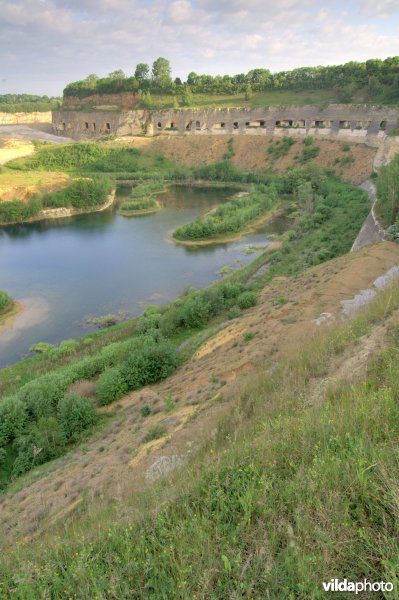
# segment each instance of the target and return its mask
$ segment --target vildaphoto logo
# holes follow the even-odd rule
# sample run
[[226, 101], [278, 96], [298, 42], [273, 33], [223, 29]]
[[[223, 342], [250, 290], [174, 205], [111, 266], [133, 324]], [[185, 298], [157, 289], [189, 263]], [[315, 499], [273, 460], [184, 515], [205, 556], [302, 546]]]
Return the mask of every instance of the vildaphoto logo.
[[346, 578], [342, 580], [336, 579], [331, 579], [330, 581], [322, 583], [325, 592], [351, 592], [358, 594], [365, 591], [376, 592], [392, 592], [394, 587], [393, 583], [381, 581], [371, 582], [366, 579], [359, 581], [350, 581]]

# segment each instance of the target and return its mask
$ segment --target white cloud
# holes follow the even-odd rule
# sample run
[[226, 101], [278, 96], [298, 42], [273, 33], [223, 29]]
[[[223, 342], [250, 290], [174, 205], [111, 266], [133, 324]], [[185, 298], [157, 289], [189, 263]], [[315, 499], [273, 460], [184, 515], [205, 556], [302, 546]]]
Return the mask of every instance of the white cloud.
[[[274, 71], [307, 65], [330, 64], [398, 54], [399, 42], [399, 0], [387, 0], [380, 2], [349, 0], [343, 5], [309, 0], [173, 0], [2, 0], [0, 34], [0, 80], [6, 78], [16, 91], [27, 91], [59, 93], [67, 82], [94, 72], [103, 75], [119, 67], [131, 74], [138, 62], [151, 62], [160, 55], [170, 59], [175, 76], [185, 77], [189, 71], [212, 73], [230, 73], [245, 72], [254, 67], [267, 67]], [[385, 20], [372, 18], [371, 14], [382, 16], [389, 13], [390, 33], [385, 30]]]

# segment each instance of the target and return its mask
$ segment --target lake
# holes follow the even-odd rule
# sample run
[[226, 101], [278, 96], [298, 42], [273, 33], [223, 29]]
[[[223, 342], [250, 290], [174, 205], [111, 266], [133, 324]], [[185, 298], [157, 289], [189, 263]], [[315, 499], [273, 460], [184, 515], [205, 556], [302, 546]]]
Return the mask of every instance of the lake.
[[[0, 332], [0, 365], [4, 366], [27, 356], [30, 346], [40, 341], [57, 344], [64, 339], [78, 337], [96, 328], [87, 324], [87, 318], [123, 311], [127, 318], [141, 313], [148, 304], [163, 304], [181, 294], [188, 285], [201, 288], [221, 278], [218, 272], [225, 264], [235, 269], [252, 261], [256, 255], [244, 252], [248, 244], [265, 245], [267, 241], [265, 232], [252, 234], [239, 241], [193, 249], [174, 244], [169, 237], [174, 229], [232, 197], [234, 190], [222, 188], [202, 188], [173, 186], [157, 197], [163, 209], [154, 214], [134, 218], [121, 216], [116, 206], [113, 210], [70, 218], [0, 228], [0, 287], [28, 307], [12, 326]], [[128, 187], [119, 187], [116, 196], [120, 201], [131, 192]]]

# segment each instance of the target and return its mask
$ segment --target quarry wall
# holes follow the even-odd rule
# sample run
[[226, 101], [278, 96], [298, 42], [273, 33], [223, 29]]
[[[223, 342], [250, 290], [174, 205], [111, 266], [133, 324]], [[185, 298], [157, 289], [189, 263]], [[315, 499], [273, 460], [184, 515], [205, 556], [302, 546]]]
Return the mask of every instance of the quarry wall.
[[0, 125], [17, 124], [42, 123], [52, 123], [52, 114], [50, 110], [45, 112], [18, 112], [14, 113], [0, 112]]
[[362, 105], [348, 105], [332, 104], [324, 108], [312, 106], [295, 106], [246, 109], [239, 108], [209, 109], [132, 110], [124, 111], [100, 110], [81, 111], [67, 110], [54, 111], [52, 120], [54, 132], [60, 135], [67, 135], [76, 139], [93, 138], [105, 135], [145, 135], [150, 136], [166, 134], [171, 135], [282, 135], [315, 135], [335, 138], [339, 137], [363, 140], [369, 136], [383, 138], [398, 126], [399, 118], [399, 108], [387, 107], [373, 107]]

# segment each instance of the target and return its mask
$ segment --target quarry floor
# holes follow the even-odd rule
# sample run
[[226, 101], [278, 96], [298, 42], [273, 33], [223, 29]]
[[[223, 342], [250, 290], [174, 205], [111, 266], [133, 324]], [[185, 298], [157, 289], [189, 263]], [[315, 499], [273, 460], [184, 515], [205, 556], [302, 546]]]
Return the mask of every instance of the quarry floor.
[[[183, 469], [185, 460], [215, 434], [218, 422], [232, 408], [231, 400], [239, 393], [247, 378], [253, 378], [261, 370], [269, 369], [278, 361], [293, 354], [329, 323], [339, 322], [342, 317], [342, 301], [351, 299], [362, 290], [370, 288], [377, 277], [399, 263], [399, 246], [389, 242], [381, 242], [308, 270], [296, 278], [277, 277], [263, 288], [257, 306], [244, 312], [240, 318], [223, 323], [213, 335], [202, 344], [194, 355], [171, 376], [161, 383], [129, 394], [116, 404], [101, 410], [115, 412], [114, 416], [90, 440], [62, 458], [42, 466], [16, 482], [11, 489], [0, 498], [0, 547], [42, 535], [74, 515], [81, 506], [111, 497], [119, 504], [121, 513], [126, 509], [123, 499], [142, 490], [155, 479], [178, 466]], [[364, 338], [331, 366], [329, 376], [351, 381], [361, 373], [376, 350], [384, 345], [385, 335], [391, 323], [388, 319], [385, 324]], [[142, 439], [154, 425], [161, 425], [166, 432], [160, 438], [147, 442]], [[93, 393], [93, 382], [80, 381], [73, 388], [89, 396]], [[310, 402], [318, 402], [323, 381], [318, 381]], [[142, 417], [139, 408], [146, 404], [152, 409], [149, 417]], [[243, 339], [246, 332], [254, 334], [248, 342]], [[170, 399], [174, 400], [174, 408], [170, 410]], [[390, 318], [399, 319], [398, 314]]]

